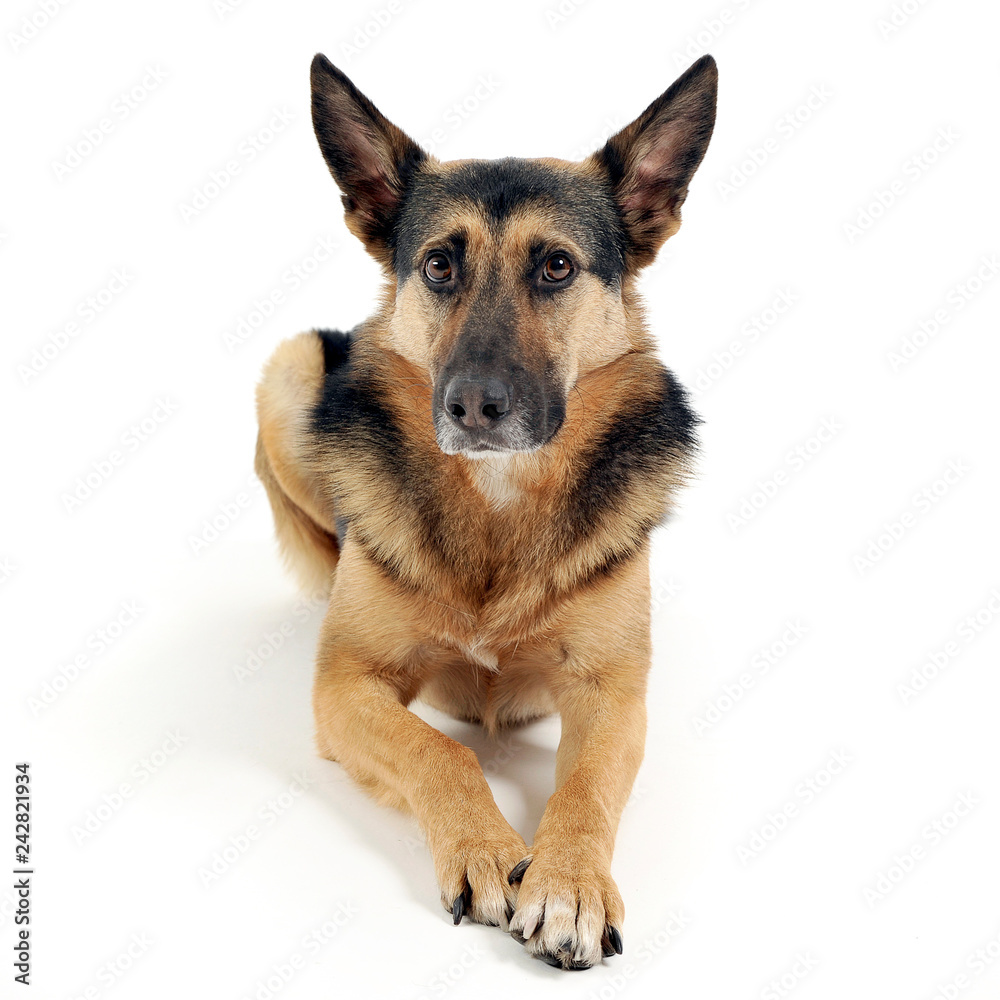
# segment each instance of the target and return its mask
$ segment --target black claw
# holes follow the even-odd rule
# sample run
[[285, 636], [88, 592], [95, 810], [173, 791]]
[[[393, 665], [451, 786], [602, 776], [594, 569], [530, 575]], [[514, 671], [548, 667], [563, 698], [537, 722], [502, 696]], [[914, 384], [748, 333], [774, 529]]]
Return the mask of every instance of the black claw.
[[508, 877], [508, 883], [511, 885], [521, 882], [526, 871], [533, 858], [529, 857], [519, 862], [510, 873]]
[[590, 968], [588, 963], [573, 961], [564, 945], [560, 945], [561, 953], [565, 956], [560, 958], [558, 954], [544, 953], [540, 953], [536, 956], [541, 959], [551, 966], [568, 971], [578, 971]]
[[471, 895], [467, 888], [455, 898], [452, 908], [453, 921], [455, 925], [460, 924], [462, 918], [467, 911], [470, 901], [466, 897]]
[[611, 945], [617, 955], [621, 955], [623, 951], [623, 943], [621, 935], [617, 928], [609, 925], [608, 932]]

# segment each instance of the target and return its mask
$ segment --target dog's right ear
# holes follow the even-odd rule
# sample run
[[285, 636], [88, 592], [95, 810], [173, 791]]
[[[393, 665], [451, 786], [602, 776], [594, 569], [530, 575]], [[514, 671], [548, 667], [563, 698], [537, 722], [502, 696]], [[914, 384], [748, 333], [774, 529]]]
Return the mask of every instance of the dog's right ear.
[[348, 228], [363, 242], [370, 253], [384, 265], [391, 266], [390, 236], [397, 220], [410, 176], [419, 163], [427, 158], [423, 150], [404, 133], [385, 118], [351, 81], [322, 54], [316, 54], [311, 65], [312, 116], [314, 130], [325, 161], [342, 192]]

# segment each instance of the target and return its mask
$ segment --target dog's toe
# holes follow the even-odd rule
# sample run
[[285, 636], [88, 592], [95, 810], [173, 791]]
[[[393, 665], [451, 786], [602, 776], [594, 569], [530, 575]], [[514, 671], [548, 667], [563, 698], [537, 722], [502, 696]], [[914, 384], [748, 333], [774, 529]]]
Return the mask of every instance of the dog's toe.
[[609, 873], [564, 852], [541, 852], [534, 855], [531, 864], [523, 871], [515, 913], [510, 922], [510, 933], [529, 953], [553, 966], [568, 970], [585, 969], [601, 963], [602, 958], [622, 953], [622, 939], [618, 928], [623, 916], [623, 905], [617, 889]]
[[517, 895], [517, 886], [508, 882], [508, 874], [525, 852], [523, 841], [512, 840], [508, 843], [490, 839], [469, 838], [442, 853], [442, 860], [437, 864], [442, 906], [451, 913], [454, 924], [459, 924], [465, 916], [476, 922], [498, 926], [507, 931], [514, 911]]

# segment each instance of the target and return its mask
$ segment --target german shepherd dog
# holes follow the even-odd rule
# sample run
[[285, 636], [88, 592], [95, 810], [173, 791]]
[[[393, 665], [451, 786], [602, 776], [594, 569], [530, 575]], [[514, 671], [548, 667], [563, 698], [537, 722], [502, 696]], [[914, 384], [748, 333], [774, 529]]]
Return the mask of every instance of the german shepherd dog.
[[[386, 283], [375, 315], [348, 333], [316, 329], [282, 343], [266, 366], [258, 391], [257, 473], [267, 489], [283, 554], [306, 583], [330, 588], [319, 646], [313, 698], [319, 749], [381, 801], [412, 812], [427, 837], [445, 907], [459, 924], [463, 916], [507, 930], [529, 953], [563, 969], [587, 968], [622, 950], [623, 901], [610, 872], [616, 829], [644, 753], [646, 680], [651, 658], [649, 540], [690, 471], [696, 421], [680, 385], [656, 357], [636, 288], [637, 275], [681, 224], [679, 210], [714, 129], [717, 71], [711, 56], [702, 57], [637, 118], [582, 163], [548, 158], [440, 162], [395, 126], [322, 54], [311, 66], [313, 124], [322, 154], [343, 195], [347, 226], [382, 267]], [[490, 733], [558, 711], [562, 724], [553, 792], [530, 848], [499, 811], [475, 754], [408, 710], [416, 698], [456, 717], [481, 723]]]

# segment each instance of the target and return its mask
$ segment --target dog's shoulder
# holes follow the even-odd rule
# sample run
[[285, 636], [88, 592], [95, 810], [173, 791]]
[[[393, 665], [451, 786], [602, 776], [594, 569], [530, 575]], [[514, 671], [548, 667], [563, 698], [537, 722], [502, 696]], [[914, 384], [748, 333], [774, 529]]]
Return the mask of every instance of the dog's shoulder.
[[351, 358], [351, 350], [355, 332], [319, 328], [315, 333], [322, 347], [323, 367], [322, 388], [313, 413], [313, 431], [322, 434], [336, 433], [342, 430], [354, 411], [357, 390]]
[[687, 392], [670, 370], [651, 354], [640, 354], [622, 360], [622, 365], [612, 377], [615, 385], [597, 389], [592, 395], [604, 400], [604, 424], [586, 448], [572, 495], [572, 503], [581, 519], [588, 522], [599, 509], [616, 506], [617, 499], [686, 464], [697, 448], [696, 426], [702, 421], [690, 406]]
[[314, 331], [322, 344], [325, 374], [329, 375], [339, 372], [346, 364], [349, 358], [353, 331], [346, 332], [338, 330], [320, 329]]
[[602, 481], [619, 482], [623, 475], [650, 471], [664, 460], [690, 452], [696, 447], [695, 429], [700, 419], [691, 408], [686, 391], [670, 370], [653, 358], [648, 358], [630, 385], [631, 392], [626, 405], [592, 446], [585, 488], [601, 490]]
[[696, 427], [701, 421], [689, 404], [687, 392], [670, 371], [649, 353], [625, 358], [595, 384], [587, 395], [597, 399], [599, 429], [581, 449], [577, 461], [578, 472], [566, 494], [563, 513], [566, 542], [573, 548], [587, 551], [589, 556], [581, 570], [582, 577], [599, 576], [628, 561], [640, 549], [651, 531], [670, 513], [676, 492], [687, 481], [697, 449]]
[[338, 446], [350, 446], [352, 442], [391, 451], [401, 446], [401, 432], [384, 401], [384, 393], [370, 365], [363, 364], [360, 355], [363, 350], [358, 337], [358, 327], [348, 332], [324, 329], [315, 331], [323, 348], [324, 374], [322, 389], [312, 414], [312, 432], [320, 440], [334, 440]]

